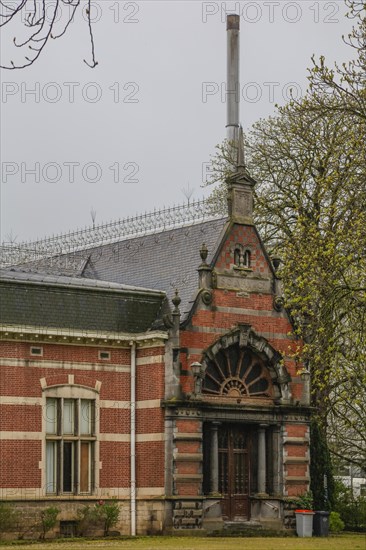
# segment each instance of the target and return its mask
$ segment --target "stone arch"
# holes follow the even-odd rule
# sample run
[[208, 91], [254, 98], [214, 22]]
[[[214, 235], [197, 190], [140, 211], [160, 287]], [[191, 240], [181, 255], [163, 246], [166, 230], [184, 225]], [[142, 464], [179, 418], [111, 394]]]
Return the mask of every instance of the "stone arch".
[[[273, 348], [265, 338], [259, 335], [247, 324], [239, 324], [237, 328], [221, 337], [205, 351], [202, 363], [202, 383], [201, 390], [203, 395], [213, 395], [225, 397], [262, 397], [271, 398], [276, 402], [285, 404], [291, 402], [291, 395], [289, 383], [291, 378], [283, 364], [281, 354]], [[220, 369], [220, 360], [224, 355], [230, 362], [230, 353], [235, 361], [240, 360], [244, 366], [238, 366], [235, 374], [231, 367]], [[213, 369], [219, 372], [218, 380], [213, 380]]]

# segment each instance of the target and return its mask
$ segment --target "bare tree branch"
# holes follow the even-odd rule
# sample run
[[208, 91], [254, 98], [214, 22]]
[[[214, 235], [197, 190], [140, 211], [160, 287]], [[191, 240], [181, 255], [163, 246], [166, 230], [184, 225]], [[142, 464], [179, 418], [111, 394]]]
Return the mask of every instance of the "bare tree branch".
[[[23, 69], [35, 63], [45, 48], [50, 39], [57, 39], [63, 37], [66, 33], [70, 25], [75, 19], [76, 10], [81, 6], [81, 0], [56, 0], [51, 4], [47, 4], [47, 0], [14, 0], [8, 3], [6, 0], [0, 0], [0, 26], [13, 24], [14, 28], [19, 28], [19, 23], [26, 29], [30, 29], [31, 33], [24, 39], [19, 40], [14, 36], [13, 43], [15, 48], [23, 52], [23, 61], [17, 61], [11, 60], [6, 63], [1, 63], [0, 67], [10, 70]], [[91, 17], [91, 0], [86, 0], [87, 4], [86, 14], [90, 40], [91, 54], [92, 61], [90, 63], [84, 60], [87, 65], [92, 68], [96, 67], [98, 63], [95, 56], [95, 48], [93, 31]], [[52, 7], [52, 13], [51, 18], [47, 15]], [[65, 18], [62, 14], [67, 10]], [[18, 5], [14, 5], [16, 1], [18, 1]]]

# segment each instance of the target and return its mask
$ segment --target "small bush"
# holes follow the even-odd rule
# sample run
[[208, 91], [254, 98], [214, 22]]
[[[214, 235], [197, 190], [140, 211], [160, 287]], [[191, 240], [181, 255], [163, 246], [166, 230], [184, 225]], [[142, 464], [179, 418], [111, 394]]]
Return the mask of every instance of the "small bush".
[[362, 497], [354, 498], [351, 488], [347, 487], [340, 481], [336, 481], [336, 489], [334, 511], [338, 512], [342, 520], [345, 524], [345, 529], [352, 531], [366, 531], [366, 498]]
[[97, 517], [101, 519], [103, 523], [104, 527], [104, 536], [108, 536], [111, 528], [117, 524], [119, 518], [120, 512], [120, 508], [117, 502], [113, 501], [110, 503], [106, 503], [103, 501], [99, 501], [99, 503], [95, 506], [97, 514]]
[[313, 496], [312, 491], [308, 491], [302, 495], [297, 497], [295, 503], [297, 507], [297, 508], [302, 509], [312, 510], [313, 508]]
[[9, 504], [5, 503], [0, 503], [0, 538], [3, 533], [14, 530], [18, 522], [19, 518], [19, 512], [15, 508], [15, 507]]
[[47, 532], [54, 528], [57, 522], [57, 517], [60, 512], [59, 508], [54, 507], [50, 507], [41, 511], [40, 516], [40, 540], [44, 540]]
[[95, 524], [96, 516], [95, 507], [90, 507], [88, 504], [77, 510], [77, 536], [85, 536], [91, 525]]
[[332, 532], [339, 532], [343, 530], [345, 526], [345, 525], [341, 518], [339, 513], [337, 512], [331, 512], [329, 518], [329, 530]]
[[99, 524], [103, 529], [104, 536], [108, 536], [111, 528], [117, 524], [120, 513], [120, 509], [118, 504], [115, 500], [109, 503], [101, 500], [95, 506], [91, 507], [87, 505], [77, 511], [77, 517], [78, 524], [77, 533], [79, 537], [85, 535], [88, 530], [92, 525], [95, 526]]

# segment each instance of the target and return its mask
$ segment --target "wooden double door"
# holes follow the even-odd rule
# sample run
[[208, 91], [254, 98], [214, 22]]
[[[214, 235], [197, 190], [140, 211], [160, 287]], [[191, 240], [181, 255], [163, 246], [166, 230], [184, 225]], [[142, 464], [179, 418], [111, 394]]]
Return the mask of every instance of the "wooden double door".
[[224, 425], [220, 427], [218, 435], [219, 459], [219, 492], [223, 495], [222, 506], [223, 518], [230, 521], [247, 520], [250, 518], [250, 467], [251, 445], [252, 438], [250, 428], [242, 425]]

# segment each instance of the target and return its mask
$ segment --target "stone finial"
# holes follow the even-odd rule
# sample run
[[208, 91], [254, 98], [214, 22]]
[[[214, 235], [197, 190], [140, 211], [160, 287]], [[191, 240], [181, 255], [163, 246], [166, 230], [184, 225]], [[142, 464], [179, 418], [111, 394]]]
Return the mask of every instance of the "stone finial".
[[179, 353], [180, 343], [180, 321], [181, 315], [179, 307], [181, 300], [180, 295], [179, 297], [178, 289], [175, 289], [175, 294], [172, 300], [174, 307], [172, 314], [172, 324], [171, 339], [173, 350], [174, 350], [173, 361], [178, 361], [177, 357], [178, 357]]
[[200, 254], [202, 261], [202, 262], [205, 266], [207, 258], [208, 254], [208, 250], [206, 245], [207, 244], [203, 243], [200, 250]]
[[181, 302], [181, 299], [179, 295], [178, 288], [177, 290], [176, 288], [174, 297], [172, 298], [172, 302], [175, 307], [174, 309], [174, 313], [180, 313], [179, 306]]
[[199, 289], [207, 289], [211, 288], [211, 282], [212, 266], [208, 265], [206, 261], [208, 256], [208, 251], [207, 247], [205, 243], [203, 243], [200, 249], [200, 254], [202, 262], [198, 269], [199, 277]]
[[274, 256], [270, 258], [272, 259], [271, 260], [275, 271], [276, 273], [279, 267], [281, 262], [281, 258], [277, 257], [278, 256]]

